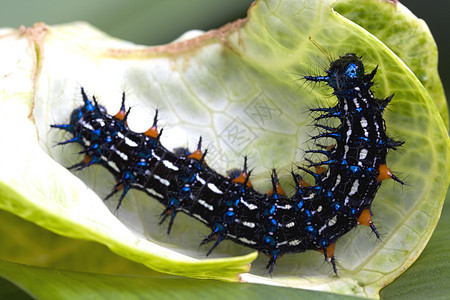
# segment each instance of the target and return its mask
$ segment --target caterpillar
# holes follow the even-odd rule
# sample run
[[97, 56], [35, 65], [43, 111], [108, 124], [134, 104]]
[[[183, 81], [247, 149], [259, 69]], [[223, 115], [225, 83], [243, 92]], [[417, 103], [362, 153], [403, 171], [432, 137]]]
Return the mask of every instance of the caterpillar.
[[[335, 106], [309, 109], [316, 116], [314, 125], [320, 132], [311, 138], [318, 148], [304, 151], [325, 159], [317, 162], [306, 158], [307, 164], [295, 167], [303, 173], [310, 174], [316, 183], [309, 185], [298, 172], [291, 171], [296, 190], [291, 197], [287, 196], [280, 184], [274, 168], [271, 175], [272, 189], [265, 195], [252, 188], [251, 175], [245, 156], [243, 169], [230, 172], [225, 176], [210, 168], [206, 162], [207, 150], [203, 151], [200, 137], [196, 151], [180, 148], [170, 151], [161, 144], [160, 140], [163, 130], [157, 130], [158, 113], [156, 109], [153, 125], [144, 133], [131, 132], [127, 124], [130, 108], [126, 109], [125, 96], [123, 92], [120, 112], [111, 117], [97, 101], [95, 97], [89, 98], [81, 87], [84, 105], [72, 111], [69, 124], [55, 124], [50, 126], [70, 132], [73, 137], [57, 144], [79, 143], [83, 148], [84, 160], [68, 168], [80, 170], [95, 164], [101, 165], [111, 172], [117, 182], [106, 199], [119, 192], [118, 209], [130, 189], [141, 190], [164, 205], [160, 224], [169, 218], [168, 234], [179, 211], [189, 215], [210, 227], [211, 231], [200, 243], [215, 242], [207, 253], [208, 256], [223, 240], [228, 239], [268, 255], [270, 259], [266, 267], [271, 275], [277, 260], [282, 254], [303, 252], [307, 250], [321, 251], [336, 273], [337, 269], [334, 254], [335, 242], [343, 235], [359, 224], [369, 226], [378, 239], [380, 235], [371, 219], [371, 204], [383, 180], [392, 179], [402, 184], [404, 183], [390, 171], [386, 164], [386, 157], [390, 149], [395, 150], [404, 143], [387, 137], [383, 113], [393, 96], [376, 100], [371, 90], [377, 67], [366, 75], [361, 58], [350, 52], [331, 62], [326, 74], [319, 76], [304, 76], [304, 80], [316, 83], [325, 82], [332, 90], [338, 101]], [[324, 122], [329, 119], [337, 119], [340, 124], [334, 128]], [[332, 145], [321, 145], [318, 140], [335, 140]]]

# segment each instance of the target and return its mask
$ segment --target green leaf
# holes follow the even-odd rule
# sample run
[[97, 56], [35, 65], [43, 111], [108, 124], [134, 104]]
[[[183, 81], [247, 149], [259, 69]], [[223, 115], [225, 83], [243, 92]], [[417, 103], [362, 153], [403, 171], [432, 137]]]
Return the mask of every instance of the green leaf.
[[[4, 30], [0, 40], [0, 65], [5, 66], [0, 82], [0, 140], [9, 142], [0, 151], [0, 208], [22, 217], [60, 235], [99, 242], [117, 254], [158, 271], [197, 278], [209, 278], [266, 283], [376, 297], [379, 289], [401, 274], [419, 255], [436, 225], [449, 180], [450, 156], [450, 143], [445, 126], [430, 96], [438, 84], [427, 84], [428, 91], [406, 65], [383, 43], [361, 27], [333, 11], [334, 1], [259, 1], [251, 7], [248, 18], [193, 38], [158, 47], [144, 47], [113, 39], [83, 23], [51, 27], [40, 24], [26, 30]], [[161, 142], [168, 148], [195, 145], [198, 135], [203, 136], [209, 149], [208, 164], [221, 172], [242, 165], [242, 154], [247, 152], [255, 169], [254, 185], [262, 192], [270, 189], [266, 171], [276, 165], [284, 182], [293, 163], [300, 159], [311, 131], [307, 107], [331, 105], [335, 100], [326, 88], [302, 86], [298, 78], [328, 64], [322, 48], [335, 57], [350, 51], [363, 54], [367, 72], [378, 65], [375, 92], [379, 98], [395, 93], [395, 97], [385, 115], [388, 133], [406, 142], [403, 150], [388, 154], [388, 163], [399, 173], [404, 175], [408, 184], [403, 189], [392, 182], [384, 183], [373, 204], [374, 222], [382, 226], [383, 240], [378, 244], [367, 228], [359, 228], [338, 240], [336, 253], [340, 277], [331, 276], [330, 266], [322, 262], [322, 254], [310, 252], [285, 256], [278, 262], [273, 279], [263, 275], [267, 258], [258, 258], [252, 265], [251, 273], [245, 273], [257, 253], [228, 242], [216, 250], [212, 259], [204, 259], [205, 249], [197, 247], [202, 234], [209, 233], [204, 226], [185, 216], [178, 217], [171, 236], [165, 235], [165, 228], [158, 226], [158, 215], [164, 208], [141, 192], [129, 194], [117, 213], [114, 201], [103, 202], [101, 198], [108, 194], [114, 180], [106, 170], [94, 167], [75, 175], [64, 169], [80, 159], [76, 154], [81, 148], [73, 145], [55, 147], [56, 143], [68, 138], [62, 133], [49, 128], [51, 124], [67, 123], [72, 110], [82, 103], [79, 93], [81, 85], [113, 114], [119, 108], [122, 91], [126, 91], [128, 104], [132, 107], [129, 123], [133, 130], [142, 131], [151, 125], [154, 108], [159, 107], [166, 130]], [[434, 74], [435, 65], [419, 66], [413, 60], [409, 68]], [[392, 12], [376, 5], [372, 8], [384, 16]], [[398, 31], [399, 41], [408, 32]], [[433, 50], [425, 54], [433, 59]]]
[[115, 274], [124, 274], [138, 276], [160, 276], [163, 274], [151, 270], [141, 264], [136, 263], [115, 254], [102, 244], [90, 241], [68, 238], [54, 233], [5, 211], [0, 210], [0, 241], [7, 241], [0, 246], [0, 256], [3, 260], [22, 264], [52, 268], [94, 273]]
[[185, 278], [143, 277], [117, 276], [77, 272], [28, 266], [0, 261], [0, 273], [9, 280], [18, 284], [33, 297], [45, 299], [85, 299], [89, 298], [102, 299], [207, 299], [214, 295], [220, 295], [220, 299], [266, 299], [283, 298], [287, 299], [301, 297], [307, 298], [316, 297], [322, 299], [358, 299], [360, 298], [338, 295], [324, 292], [304, 291], [287, 288], [241, 283], [227, 283], [210, 280], [198, 280]]
[[382, 289], [380, 294], [382, 298], [387, 299], [421, 299], [446, 299], [450, 293], [450, 287], [448, 283], [450, 279], [450, 188], [447, 192], [447, 196], [440, 220], [429, 242], [423, 252], [415, 263], [398, 278], [388, 286]]
[[3, 299], [20, 299], [25, 300], [32, 299], [30, 296], [21, 289], [9, 281], [2, 278], [0, 278], [0, 297]]
[[436, 44], [426, 23], [414, 15], [404, 6], [399, 2], [371, 0], [365, 1], [364, 5], [357, 5], [358, 0], [339, 0], [334, 7], [336, 11], [359, 25], [382, 41], [391, 50], [402, 59], [403, 62], [411, 69], [427, 90], [441, 115], [448, 129], [449, 123], [449, 115], [447, 103], [442, 84], [438, 72], [438, 52]]
[[84, 299], [89, 296], [96, 299], [114, 295], [114, 299], [121, 298], [131, 299], [136, 297], [153, 299], [171, 297], [186, 299], [196, 299], [212, 293], [223, 298], [268, 298], [277, 295], [284, 297], [303, 296], [310, 298], [331, 299], [355, 299], [322, 292], [304, 291], [299, 291], [288, 288], [270, 287], [264, 287], [260, 285], [238, 284], [228, 284], [207, 280], [191, 280], [155, 272], [114, 254], [105, 247], [97, 243], [67, 238], [48, 231], [5, 211], [0, 211], [0, 240], [5, 241], [0, 249], [0, 299], [30, 299], [24, 291], [36, 298], [50, 299], [57, 298]]

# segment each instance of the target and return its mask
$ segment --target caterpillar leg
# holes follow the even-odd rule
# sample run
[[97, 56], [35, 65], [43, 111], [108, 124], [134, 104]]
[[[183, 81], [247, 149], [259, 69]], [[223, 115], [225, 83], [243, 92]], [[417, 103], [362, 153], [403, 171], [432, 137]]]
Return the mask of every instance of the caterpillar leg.
[[268, 269], [270, 276], [273, 272], [274, 268], [277, 258], [281, 255], [276, 251], [272, 251], [274, 252], [270, 255], [270, 259], [267, 265], [266, 264], [266, 269]]
[[97, 163], [100, 162], [100, 159], [96, 157], [90, 157], [90, 156], [86, 154], [81, 162], [75, 164], [67, 168], [70, 170], [75, 169], [78, 171]]
[[332, 264], [333, 270], [337, 276], [337, 269], [334, 256], [335, 248], [335, 242], [327, 247], [325, 247], [321, 250], [318, 251], [322, 253], [323, 253], [325, 258], [325, 261], [329, 261]]
[[209, 256], [212, 252], [226, 237], [227, 230], [226, 229], [223, 225], [216, 223], [210, 234], [203, 239], [199, 245], [203, 245], [210, 242], [211, 241], [215, 238], [216, 240], [214, 244], [210, 249], [206, 255], [207, 256]]
[[160, 220], [159, 224], [161, 225], [167, 218], [170, 214], [170, 219], [168, 227], [167, 234], [170, 234], [171, 229], [173, 225], [174, 220], [181, 206], [181, 204], [179, 200], [175, 197], [171, 197], [169, 200], [169, 204], [168, 205], [160, 215], [161, 220]]
[[106, 196], [104, 200], [108, 199], [116, 193], [122, 189], [122, 193], [119, 199], [118, 205], [117, 205], [116, 209], [117, 211], [120, 207], [124, 198], [129, 190], [132, 188], [132, 184], [135, 182], [135, 178], [132, 172], [127, 170], [122, 174], [122, 176], [121, 177], [114, 186], [112, 192]]

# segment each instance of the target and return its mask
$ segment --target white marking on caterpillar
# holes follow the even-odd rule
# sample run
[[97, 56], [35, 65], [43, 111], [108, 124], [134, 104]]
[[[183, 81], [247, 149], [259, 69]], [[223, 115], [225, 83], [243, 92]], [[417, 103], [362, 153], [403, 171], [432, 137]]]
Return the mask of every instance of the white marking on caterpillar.
[[377, 137], [380, 137], [379, 126], [376, 121], [375, 123], [374, 121], [374, 125], [376, 129], [377, 135]]
[[217, 194], [223, 194], [223, 192], [222, 191], [218, 189], [216, 185], [212, 183], [208, 183], [207, 185], [209, 189], [216, 193]]
[[340, 184], [341, 180], [341, 178], [340, 174], [337, 174], [336, 179], [335, 185], [332, 189], [332, 191], [334, 191], [336, 187]]
[[166, 167], [175, 171], [177, 171], [180, 169], [176, 166], [171, 162], [167, 160], [163, 160], [163, 163]]
[[208, 209], [208, 210], [213, 211], [214, 209], [214, 207], [206, 202], [205, 200], [199, 199], [198, 202], [200, 204]]
[[257, 206], [256, 205], [247, 203], [246, 201], [241, 198], [240, 201], [242, 203], [248, 208], [251, 210], [257, 209], [259, 207]]
[[156, 197], [164, 198], [163, 195], [160, 194], [153, 189], [151, 188], [146, 188], [146, 191], [153, 195], [158, 196]]
[[128, 160], [128, 156], [124, 153], [120, 151], [113, 146], [110, 148], [119, 156], [125, 161], [127, 161]]
[[359, 160], [362, 160], [366, 158], [368, 153], [368, 150], [364, 148], [360, 150], [359, 156]]
[[196, 180], [198, 181], [203, 185], [207, 184], [206, 183], [206, 181], [197, 174], [196, 175]]
[[90, 141], [85, 138], [83, 138], [83, 141], [86, 146], [90, 146], [91, 145]]
[[363, 117], [361, 117], [360, 123], [363, 128], [364, 128], [368, 126], [368, 124], [367, 120]]
[[348, 151], [349, 151], [349, 146], [348, 145], [344, 145], [344, 154], [343, 158], [346, 159]]
[[291, 246], [296, 246], [300, 244], [302, 242], [298, 239], [295, 239], [291, 241], [290, 240], [288, 244]]
[[167, 180], [155, 174], [152, 176], [159, 181], [161, 181], [159, 182], [166, 186], [170, 186], [170, 182]]
[[154, 150], [152, 150], [152, 157], [153, 157], [158, 161], [162, 160], [161, 159], [158, 155], [157, 156]]
[[370, 136], [369, 135], [369, 133], [367, 129], [365, 128], [363, 128], [365, 138], [366, 137]]
[[344, 205], [347, 205], [349, 201], [350, 200], [348, 196], [347, 196], [344, 201]]
[[348, 118], [347, 122], [348, 128], [346, 135], [346, 143], [347, 145], [350, 138], [352, 133], [351, 124], [350, 120]]
[[245, 221], [241, 223], [243, 224], [243, 225], [250, 228], [254, 228], [255, 227], [255, 223], [251, 222], [247, 222]]
[[346, 134], [347, 138], [346, 137], [346, 142], [347, 144], [351, 136], [352, 132], [351, 128], [350, 130], [349, 128]]
[[337, 222], [337, 216], [336, 214], [333, 218], [328, 221], [328, 225], [329, 227], [334, 226]]
[[317, 193], [312, 192], [309, 196], [305, 197], [302, 197], [302, 199], [309, 200], [310, 199], [314, 199], [314, 198], [316, 194]]
[[357, 178], [353, 183], [351, 190], [349, 193], [350, 196], [354, 195], [358, 190], [359, 186], [359, 181]]
[[82, 126], [92, 131], [94, 131], [94, 129], [91, 124], [86, 122], [82, 120], [81, 121]]
[[207, 220], [206, 220], [199, 215], [197, 214], [193, 214], [194, 217], [199, 220], [205, 223], [208, 223]]
[[277, 205], [276, 204], [276, 208], [282, 209], [284, 210], [288, 210], [292, 208], [292, 206], [288, 204], [287, 204], [283, 206]]
[[284, 226], [287, 228], [291, 228], [295, 226], [295, 223], [293, 222], [289, 222], [291, 223], [288, 223]]
[[243, 237], [242, 237], [238, 239], [244, 243], [249, 244], [258, 244], [254, 241], [248, 240], [247, 238]]
[[146, 188], [141, 184], [137, 183], [133, 183], [133, 188], [137, 188], [140, 189]]
[[125, 142], [128, 146], [133, 147], [137, 147], [138, 145], [138, 144], [127, 137], [125, 137]]
[[113, 161], [106, 160], [104, 161], [107, 161], [107, 164], [116, 171], [119, 172], [120, 172], [120, 170], [117, 166]]

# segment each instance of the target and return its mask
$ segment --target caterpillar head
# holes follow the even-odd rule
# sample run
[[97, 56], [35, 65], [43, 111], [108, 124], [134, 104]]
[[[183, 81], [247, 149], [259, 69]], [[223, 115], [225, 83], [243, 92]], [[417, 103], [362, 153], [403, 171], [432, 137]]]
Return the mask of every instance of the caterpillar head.
[[326, 71], [327, 75], [325, 76], [303, 76], [307, 80], [318, 82], [325, 81], [329, 86], [335, 90], [335, 92], [344, 91], [353, 86], [364, 86], [369, 89], [372, 84], [370, 82], [376, 73], [377, 67], [369, 74], [364, 74], [364, 66], [360, 58], [353, 53], [347, 53], [331, 63], [330, 68]]
[[342, 56], [337, 60], [331, 63], [329, 70], [327, 71], [328, 77], [327, 83], [331, 87], [336, 90], [341, 90], [346, 89], [350, 86], [354, 86], [358, 82], [364, 80], [364, 67], [359, 57], [352, 53], [348, 53]]

